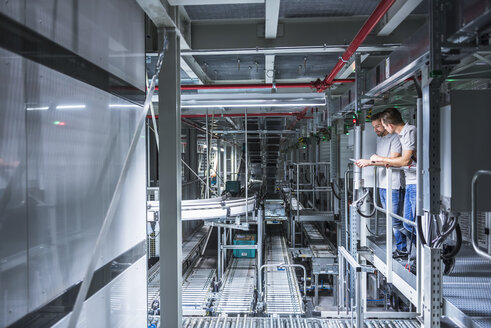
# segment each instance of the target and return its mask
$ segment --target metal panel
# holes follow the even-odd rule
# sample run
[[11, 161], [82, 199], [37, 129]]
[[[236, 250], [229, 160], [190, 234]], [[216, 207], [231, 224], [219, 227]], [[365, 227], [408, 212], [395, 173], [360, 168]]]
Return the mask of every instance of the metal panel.
[[[442, 117], [442, 131], [452, 131], [451, 135], [443, 132], [441, 141], [442, 183], [442, 193], [444, 204], [453, 211], [470, 211], [470, 189], [472, 176], [479, 169], [491, 169], [491, 154], [483, 148], [483, 142], [491, 139], [491, 130], [488, 123], [491, 119], [491, 114], [487, 109], [491, 100], [491, 90], [453, 90], [450, 96], [450, 105], [441, 109]], [[491, 182], [489, 178], [484, 177], [478, 186], [478, 197], [479, 211], [491, 211], [491, 204], [488, 200], [491, 196]]]
[[25, 63], [22, 58], [0, 48], [0, 81], [8, 81], [8, 83], [2, 83], [0, 89], [0, 141], [0, 284], [1, 288], [0, 301], [0, 327], [6, 326], [18, 319], [27, 312], [27, 297], [28, 293], [27, 274], [27, 229], [26, 190], [25, 121], [23, 79]]
[[[86, 301], [83, 309], [80, 318], [77, 328], [94, 327], [142, 327], [146, 326], [147, 316], [146, 301], [145, 303], [147, 289], [146, 282], [146, 256], [144, 256], [118, 277]], [[68, 322], [71, 315], [68, 315], [52, 327], [54, 328], [63, 328], [68, 327]]]
[[20, 3], [25, 2], [25, 24], [32, 29], [42, 34], [70, 50], [143, 90], [145, 85], [145, 63], [143, 59], [144, 53], [144, 14], [136, 2], [131, 0], [83, 1], [71, 2], [73, 1], [42, 0], [40, 1], [16, 1]]
[[[26, 110], [28, 192], [30, 196], [28, 203], [29, 229], [29, 309], [33, 310], [61, 293], [67, 288], [80, 280], [89, 260], [95, 240], [111, 198], [130, 144], [130, 140], [135, 128], [135, 116], [140, 107], [124, 107], [131, 104], [69, 77], [35, 63], [28, 62], [26, 73], [26, 108], [49, 108], [45, 110]], [[133, 159], [107, 243], [99, 259], [98, 267], [145, 239], [145, 179], [144, 144], [142, 138]]]

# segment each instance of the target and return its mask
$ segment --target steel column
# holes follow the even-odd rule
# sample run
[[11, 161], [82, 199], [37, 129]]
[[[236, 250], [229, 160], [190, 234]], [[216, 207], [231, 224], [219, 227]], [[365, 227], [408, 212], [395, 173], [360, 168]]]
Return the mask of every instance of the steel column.
[[[257, 222], [257, 268], [261, 268], [262, 264], [262, 256], [263, 236], [263, 232], [264, 214], [263, 210], [261, 207], [258, 209]], [[259, 280], [262, 280], [262, 272], [258, 270], [257, 276], [258, 278], [258, 286], [260, 285]]]
[[[191, 168], [194, 172], [198, 172], [199, 167], [198, 166], [198, 156], [197, 151], [198, 153], [197, 144], [197, 129], [189, 129], [188, 149], [189, 153], [189, 164]], [[188, 188], [189, 188], [189, 199], [195, 199], [200, 197], [198, 192], [199, 188], [199, 181], [195, 181], [197, 182], [191, 184]], [[197, 178], [191, 173], [193, 172], [189, 172], [190, 180]]]
[[163, 40], [165, 33], [168, 40], [168, 46], [164, 62], [159, 77], [160, 84], [159, 97], [160, 118], [158, 122], [160, 132], [159, 143], [166, 155], [159, 158], [160, 218], [165, 229], [161, 229], [160, 238], [160, 286], [161, 294], [166, 296], [161, 299], [161, 317], [168, 327], [182, 327], [182, 301], [181, 297], [182, 263], [181, 200], [181, 121], [180, 98], [180, 39], [174, 28], [165, 29], [159, 29], [159, 40]]
[[220, 281], [222, 278], [222, 258], [221, 231], [221, 227], [218, 226], [217, 229], [217, 281]]
[[442, 31], [441, 27], [442, 11], [442, 0], [430, 0], [429, 5], [430, 63], [422, 72], [423, 96], [423, 144], [427, 146], [423, 150], [423, 167], [424, 173], [423, 177], [424, 209], [432, 214], [440, 214], [440, 109], [440, 89], [443, 78], [441, 51], [441, 37]]
[[223, 176], [222, 175], [222, 160], [221, 143], [220, 139], [217, 139], [217, 154], [216, 156], [217, 166], [215, 174], [216, 174], [216, 183], [218, 195], [220, 196], [222, 191]]

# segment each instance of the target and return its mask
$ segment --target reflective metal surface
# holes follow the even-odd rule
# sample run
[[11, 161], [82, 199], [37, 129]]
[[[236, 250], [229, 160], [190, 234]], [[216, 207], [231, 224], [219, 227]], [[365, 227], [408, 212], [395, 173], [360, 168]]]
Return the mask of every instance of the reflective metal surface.
[[137, 3], [133, 1], [124, 0], [90, 1], [62, 1], [50, 0], [34, 1], [19, 0], [0, 3], [0, 12], [5, 14], [70, 50], [135, 86], [143, 90], [145, 85], [144, 39], [144, 15]]
[[10, 324], [27, 312], [28, 287], [27, 280], [27, 219], [26, 196], [26, 161], [25, 152], [26, 146], [25, 127], [24, 94], [23, 89], [19, 88], [23, 81], [23, 74], [25, 67], [25, 62], [20, 58], [0, 49], [0, 80], [9, 83], [1, 83], [0, 88], [0, 221], [0, 284], [1, 288], [0, 301], [0, 327]]
[[[143, 257], [134, 264], [123, 273], [104, 288], [87, 300], [84, 305], [77, 328], [100, 327], [145, 327], [146, 323], [146, 304], [144, 301], [146, 297], [146, 257]], [[54, 325], [53, 328], [63, 328], [68, 326], [70, 315], [67, 316]]]
[[[103, 217], [110, 200], [135, 127], [135, 117], [139, 107], [72, 78], [0, 49], [0, 75], [3, 81], [1, 94], [2, 110], [0, 114], [0, 159], [0, 283], [3, 295], [0, 299], [0, 326], [7, 325], [61, 294], [68, 288], [81, 280]], [[134, 157], [107, 244], [98, 263], [99, 267], [145, 239], [145, 150], [142, 136]]]

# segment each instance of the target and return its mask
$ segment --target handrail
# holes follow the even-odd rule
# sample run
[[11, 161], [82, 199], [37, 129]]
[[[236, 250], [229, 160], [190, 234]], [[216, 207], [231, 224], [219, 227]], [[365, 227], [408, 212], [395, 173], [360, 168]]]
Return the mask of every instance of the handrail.
[[482, 250], [478, 244], [477, 223], [477, 181], [480, 176], [487, 175], [491, 176], [491, 171], [483, 170], [478, 170], [473, 176], [471, 186], [471, 235], [472, 245], [477, 254], [482, 257], [490, 261], [491, 261], [491, 255]]
[[[298, 264], [294, 264], [281, 263], [277, 264], [264, 264], [260, 267], [258, 275], [261, 276], [262, 270], [267, 267], [275, 267], [279, 269], [289, 267], [298, 267], [303, 269], [304, 275], [304, 295], [306, 295], [306, 285], [307, 279], [306, 270], [305, 266]], [[259, 290], [260, 295], [262, 295], [262, 278], [258, 279], [259, 284], [258, 292]]]
[[[412, 221], [397, 214], [392, 212], [386, 201], [386, 209], [379, 207], [374, 200], [374, 203], [375, 208], [385, 214], [387, 214], [387, 210], [389, 215], [404, 222], [405, 223], [414, 227], [416, 227], [416, 222]], [[373, 167], [375, 168], [374, 173], [374, 188], [373, 186], [374, 197], [375, 199], [376, 190], [378, 186], [377, 185], [377, 167]], [[402, 168], [398, 168], [388, 167], [390, 168], [385, 168], [387, 172], [388, 173], [386, 177], [388, 182], [389, 180], [389, 174], [391, 179], [392, 175], [392, 169], [396, 169], [397, 170]], [[385, 200], [388, 200], [387, 196]], [[386, 183], [389, 185], [389, 182]], [[388, 190], [388, 188], [385, 189]]]

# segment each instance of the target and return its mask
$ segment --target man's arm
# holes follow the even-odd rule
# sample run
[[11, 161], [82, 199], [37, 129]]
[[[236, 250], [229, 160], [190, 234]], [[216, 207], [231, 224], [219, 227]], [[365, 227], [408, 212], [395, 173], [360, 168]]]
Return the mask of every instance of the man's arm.
[[[388, 165], [383, 162], [376, 161], [364, 159], [361, 159], [355, 162], [355, 164], [359, 167], [361, 168], [369, 166], [384, 166]], [[396, 158], [401, 156], [401, 154], [397, 152], [392, 152], [388, 155], [391, 156], [386, 159], [391, 159]], [[372, 155], [372, 157], [371, 158], [375, 156], [379, 156], [377, 155]]]
[[383, 157], [376, 155], [372, 155], [370, 159], [372, 161], [376, 163], [380, 163], [383, 165], [387, 165], [396, 167], [400, 167], [407, 166], [412, 164], [412, 156], [416, 154], [416, 150], [403, 150], [402, 156], [392, 157]]
[[362, 168], [370, 166], [384, 166], [384, 164], [380, 162], [376, 162], [372, 161], [369, 159], [360, 159], [355, 162], [356, 163], [354, 164], [361, 168]]

